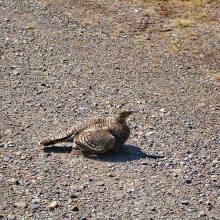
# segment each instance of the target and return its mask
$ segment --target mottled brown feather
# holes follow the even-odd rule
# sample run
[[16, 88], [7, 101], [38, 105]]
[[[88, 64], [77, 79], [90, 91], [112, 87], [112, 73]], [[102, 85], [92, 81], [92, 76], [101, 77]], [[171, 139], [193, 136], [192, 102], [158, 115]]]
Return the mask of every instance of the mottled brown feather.
[[131, 113], [133, 112], [125, 110], [120, 111], [122, 112], [117, 113], [114, 117], [108, 118], [104, 118], [92, 119], [78, 124], [73, 127], [67, 131], [61, 132], [57, 135], [53, 137], [49, 138], [45, 140], [40, 143], [41, 145], [46, 146], [53, 145], [60, 142], [74, 142], [75, 145], [83, 151], [85, 152], [102, 153], [110, 149], [114, 149], [115, 150], [121, 147], [126, 141], [129, 137], [130, 133], [130, 130], [126, 123], [126, 120]]

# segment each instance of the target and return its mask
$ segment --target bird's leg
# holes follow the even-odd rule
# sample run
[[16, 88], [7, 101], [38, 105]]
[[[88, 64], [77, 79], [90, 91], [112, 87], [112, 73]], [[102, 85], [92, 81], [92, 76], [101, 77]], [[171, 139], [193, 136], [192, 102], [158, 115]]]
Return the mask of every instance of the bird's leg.
[[83, 153], [81, 149], [75, 144], [72, 146], [72, 152], [76, 155], [83, 155]]

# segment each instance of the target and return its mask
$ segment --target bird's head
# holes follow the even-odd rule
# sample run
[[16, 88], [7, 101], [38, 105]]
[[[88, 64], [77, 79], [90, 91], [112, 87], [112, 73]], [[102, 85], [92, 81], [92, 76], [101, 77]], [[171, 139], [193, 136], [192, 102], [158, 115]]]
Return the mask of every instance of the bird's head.
[[124, 120], [128, 118], [132, 113], [133, 115], [133, 111], [126, 110], [122, 110], [116, 114], [116, 118], [120, 120]]

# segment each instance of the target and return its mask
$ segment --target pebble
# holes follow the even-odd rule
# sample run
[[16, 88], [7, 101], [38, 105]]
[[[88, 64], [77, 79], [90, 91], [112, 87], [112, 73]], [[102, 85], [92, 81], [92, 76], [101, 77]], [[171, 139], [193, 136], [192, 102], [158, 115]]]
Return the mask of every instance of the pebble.
[[189, 154], [188, 157], [190, 159], [194, 158], [193, 157], [193, 154]]
[[78, 207], [76, 206], [72, 206], [70, 210], [73, 211], [79, 211]]
[[20, 151], [19, 151], [14, 154], [18, 156], [19, 156], [23, 153]]
[[190, 208], [186, 210], [190, 213], [191, 213], [197, 210], [195, 209]]
[[11, 183], [15, 185], [19, 185], [19, 181], [16, 179], [15, 178], [11, 178], [10, 181]]
[[53, 210], [58, 207], [59, 207], [59, 203], [56, 201], [54, 201], [48, 205], [47, 208], [49, 210]]
[[4, 160], [6, 162], [8, 162], [10, 159], [11, 158], [5, 157]]
[[8, 220], [15, 220], [16, 218], [16, 216], [14, 215], [8, 214]]
[[80, 185], [71, 185], [71, 188], [72, 190], [76, 190], [80, 189]]
[[17, 70], [13, 70], [13, 74], [15, 75], [19, 75], [19, 72]]
[[0, 143], [0, 147], [4, 147], [4, 143]]
[[206, 216], [205, 212], [203, 211], [201, 211], [198, 216], [199, 217]]
[[148, 131], [145, 135], [145, 136], [149, 136], [155, 133], [151, 131], [149, 133]]
[[5, 180], [4, 177], [0, 177], [0, 183], [4, 181]]
[[188, 179], [186, 181], [187, 184], [191, 184], [192, 182], [192, 180]]
[[34, 210], [38, 209], [40, 206], [39, 204], [33, 204], [32, 206], [31, 204], [31, 209]]
[[168, 162], [164, 164], [166, 165], [164, 166], [169, 167], [170, 165], [170, 163]]
[[181, 201], [181, 204], [186, 205], [190, 204], [189, 203], [189, 201], [188, 200], [185, 200]]
[[72, 194], [71, 193], [70, 198], [76, 198], [79, 197], [75, 194]]
[[97, 182], [97, 185], [100, 186], [104, 186], [106, 184], [103, 182]]
[[152, 211], [156, 211], [156, 206], [155, 208], [154, 206], [149, 209]]
[[206, 205], [209, 205], [210, 207], [211, 203], [209, 200], [206, 202]]
[[16, 202], [14, 205], [17, 207], [25, 207], [26, 205], [27, 204], [23, 201], [18, 201], [20, 202]]
[[14, 147], [16, 145], [14, 143], [10, 142], [9, 143], [8, 142], [6, 146], [9, 147]]
[[108, 173], [108, 177], [113, 177], [116, 176], [112, 173]]

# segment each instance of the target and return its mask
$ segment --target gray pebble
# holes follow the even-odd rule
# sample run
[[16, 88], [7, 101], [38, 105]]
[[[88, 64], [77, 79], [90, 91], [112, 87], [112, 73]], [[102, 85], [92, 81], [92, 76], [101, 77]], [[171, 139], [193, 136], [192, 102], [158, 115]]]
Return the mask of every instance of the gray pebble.
[[15, 220], [16, 218], [16, 216], [14, 215], [9, 214], [8, 216], [8, 220]]
[[203, 211], [200, 212], [198, 217], [205, 216], [206, 216], [205, 212]]
[[154, 206], [149, 209], [152, 211], [156, 211], [156, 206], [155, 208]]
[[147, 137], [155, 133], [151, 131], [146, 133], [145, 134], [146, 138]]
[[3, 161], [7, 162], [11, 159], [7, 157], [3, 159], [5, 160]]
[[190, 208], [186, 210], [190, 213], [191, 213], [195, 211], [196, 211], [196, 209]]
[[182, 199], [181, 204], [186, 205], [190, 204], [189, 203], [189, 201], [187, 200], [183, 200]]
[[170, 163], [168, 162], [164, 164], [166, 165], [164, 166], [169, 167], [170, 165]]
[[40, 206], [39, 204], [33, 204], [32, 206], [31, 204], [31, 209], [34, 210], [38, 209]]
[[98, 182], [97, 185], [100, 186], [104, 186], [106, 184], [103, 182]]
[[0, 183], [4, 181], [5, 180], [4, 177], [0, 177]]
[[6, 146], [9, 147], [14, 147], [16, 145], [14, 143], [10, 142], [9, 143], [8, 142]]
[[19, 72], [17, 70], [13, 70], [13, 74], [15, 75], [19, 75]]

